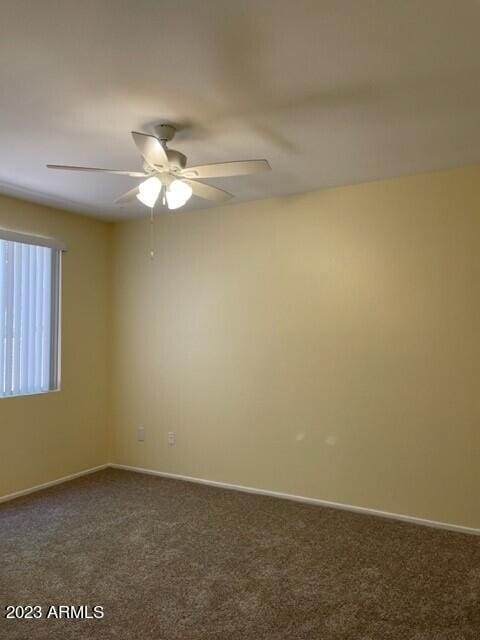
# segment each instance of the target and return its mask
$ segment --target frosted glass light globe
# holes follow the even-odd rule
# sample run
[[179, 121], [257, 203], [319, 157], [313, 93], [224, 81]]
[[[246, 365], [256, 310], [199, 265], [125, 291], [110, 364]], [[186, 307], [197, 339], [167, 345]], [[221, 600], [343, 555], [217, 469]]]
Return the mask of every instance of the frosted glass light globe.
[[162, 183], [159, 179], [155, 177], [151, 177], [146, 180], [139, 185], [139, 192], [136, 197], [141, 202], [146, 206], [150, 208], [154, 206], [157, 200], [160, 193], [162, 187]]
[[166, 197], [167, 205], [169, 209], [176, 209], [184, 205], [190, 198], [192, 194], [192, 190], [190, 186], [184, 182], [180, 180], [175, 180], [166, 188]]

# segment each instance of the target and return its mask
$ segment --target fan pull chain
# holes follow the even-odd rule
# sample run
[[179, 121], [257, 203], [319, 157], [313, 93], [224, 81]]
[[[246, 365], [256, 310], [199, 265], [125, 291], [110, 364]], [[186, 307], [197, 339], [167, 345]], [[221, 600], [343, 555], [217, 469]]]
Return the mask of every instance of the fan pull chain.
[[155, 255], [154, 233], [154, 209], [155, 208], [151, 207], [150, 224], [150, 259], [153, 260]]

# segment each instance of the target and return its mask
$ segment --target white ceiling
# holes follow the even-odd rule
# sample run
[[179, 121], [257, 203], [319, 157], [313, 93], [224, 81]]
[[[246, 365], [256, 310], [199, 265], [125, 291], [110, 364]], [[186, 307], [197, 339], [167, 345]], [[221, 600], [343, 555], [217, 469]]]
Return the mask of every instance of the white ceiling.
[[[271, 174], [209, 181], [234, 193], [237, 202], [480, 162], [480, 2], [476, 0], [212, 0], [4, 0], [0, 20], [0, 191], [108, 219], [144, 216], [147, 210], [138, 203], [119, 208], [111, 202], [136, 181], [125, 177], [48, 171], [45, 162], [139, 170], [141, 163], [129, 133], [132, 129], [151, 132], [154, 124], [164, 119], [188, 125], [171, 145], [188, 155], [189, 164], [264, 157], [273, 165]], [[207, 202], [192, 198], [190, 206], [207, 207]]]

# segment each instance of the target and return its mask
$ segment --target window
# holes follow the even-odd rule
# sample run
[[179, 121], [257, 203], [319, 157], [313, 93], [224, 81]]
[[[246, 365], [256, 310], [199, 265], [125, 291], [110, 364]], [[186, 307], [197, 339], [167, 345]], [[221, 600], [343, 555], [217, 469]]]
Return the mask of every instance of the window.
[[0, 229], [0, 397], [39, 393], [56, 390], [59, 384], [59, 301], [60, 291], [61, 245], [49, 239], [26, 235]]

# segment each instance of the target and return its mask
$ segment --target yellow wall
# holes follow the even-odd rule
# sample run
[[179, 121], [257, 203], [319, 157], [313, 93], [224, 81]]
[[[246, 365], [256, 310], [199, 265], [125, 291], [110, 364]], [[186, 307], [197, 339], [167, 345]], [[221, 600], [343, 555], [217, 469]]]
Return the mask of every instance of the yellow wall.
[[110, 253], [111, 225], [14, 199], [0, 196], [0, 226], [60, 238], [68, 244], [68, 251], [63, 258], [62, 325], [62, 388], [60, 392], [0, 399], [0, 496], [14, 492], [107, 462], [107, 373], [110, 276]]
[[[161, 213], [156, 222], [156, 258], [151, 262], [148, 220], [113, 225], [0, 196], [0, 226], [57, 237], [69, 244], [63, 266], [62, 389], [59, 393], [0, 399], [0, 496], [110, 461], [330, 500], [480, 528], [479, 486], [480, 348], [478, 321], [480, 310], [480, 167], [475, 167], [195, 212]], [[136, 442], [136, 427], [146, 426], [146, 443]], [[171, 430], [177, 433], [177, 446], [168, 448], [166, 435]], [[108, 450], [107, 424], [109, 391], [111, 437]]]
[[[117, 224], [114, 231], [112, 405], [112, 458], [115, 462], [330, 500], [480, 528], [480, 504], [478, 500], [480, 340], [480, 167], [392, 180], [188, 213], [161, 214], [156, 223], [156, 258], [149, 262], [149, 226], [147, 220]], [[146, 426], [146, 443], [136, 443], [136, 426]], [[166, 437], [169, 430], [177, 432], [177, 446], [168, 448]]]

